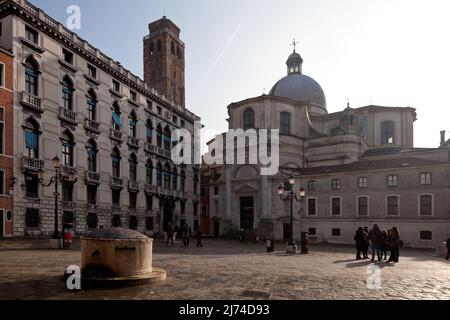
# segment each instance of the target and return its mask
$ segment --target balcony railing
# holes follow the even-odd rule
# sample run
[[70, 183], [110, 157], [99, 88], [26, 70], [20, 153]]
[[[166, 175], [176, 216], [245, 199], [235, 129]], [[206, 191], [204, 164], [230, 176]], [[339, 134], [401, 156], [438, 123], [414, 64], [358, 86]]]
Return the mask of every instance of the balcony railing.
[[98, 205], [96, 204], [88, 204], [90, 203], [86, 204], [86, 208], [88, 212], [96, 212], [98, 209]]
[[119, 142], [122, 142], [122, 133], [119, 131], [112, 128], [111, 127], [111, 131], [110, 138]]
[[156, 186], [148, 184], [145, 185], [145, 190], [146, 194], [154, 194], [158, 191], [157, 190]]
[[40, 171], [44, 169], [44, 161], [39, 159], [32, 158], [25, 156], [23, 157], [22, 158], [22, 167], [24, 170], [35, 171]]
[[85, 180], [86, 178], [86, 183], [90, 185], [98, 185], [100, 182], [100, 174], [96, 172], [88, 171], [87, 170]]
[[85, 119], [85, 129], [92, 131], [96, 133], [100, 133], [100, 124], [97, 122], [89, 119]]
[[139, 139], [135, 138], [136, 137], [129, 136], [128, 139], [128, 144], [130, 147], [139, 148]]
[[171, 158], [171, 151], [165, 149], [160, 147], [157, 147], [157, 154], [163, 157], [170, 158]]
[[156, 151], [157, 147], [149, 143], [146, 143], [145, 146], [145, 151], [151, 153], [156, 153]]
[[131, 181], [130, 179], [128, 186], [129, 189], [133, 191], [139, 191], [139, 182], [135, 181]]
[[156, 193], [160, 195], [170, 197], [184, 199], [184, 192], [182, 191], [167, 189], [163, 187], [154, 187], [154, 185], [152, 190], [155, 190], [151, 192], [147, 189], [149, 186], [146, 185], [146, 191], [148, 193]]
[[77, 115], [76, 113], [70, 110], [61, 107], [60, 110], [59, 118], [64, 121], [66, 121], [75, 125], [77, 125], [77, 120], [76, 122]]
[[72, 201], [62, 201], [61, 204], [62, 210], [74, 210], [75, 208], [75, 203]]
[[111, 177], [111, 187], [117, 189], [122, 189], [123, 187], [123, 179], [121, 178], [115, 177]]
[[78, 173], [76, 168], [69, 166], [62, 165], [60, 169], [61, 174], [64, 180], [71, 182], [76, 182]]
[[22, 93], [21, 103], [23, 106], [28, 108], [39, 113], [44, 113], [44, 108], [43, 110], [42, 105], [41, 98], [28, 93], [24, 91]]

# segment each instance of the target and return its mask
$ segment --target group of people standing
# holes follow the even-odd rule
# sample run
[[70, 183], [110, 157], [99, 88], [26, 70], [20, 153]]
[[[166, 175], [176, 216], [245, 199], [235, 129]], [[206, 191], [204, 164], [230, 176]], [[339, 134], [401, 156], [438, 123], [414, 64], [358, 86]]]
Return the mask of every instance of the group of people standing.
[[[181, 228], [181, 230], [178, 226], [174, 227], [170, 222], [167, 226], [167, 231], [166, 229], [167, 236], [166, 243], [168, 246], [170, 241], [173, 246], [175, 244], [175, 240], [178, 234], [180, 234], [180, 236], [183, 242], [183, 247], [188, 247], [190, 244], [190, 239], [192, 235], [192, 230], [188, 225], [186, 222]], [[197, 239], [197, 247], [203, 247], [202, 240], [203, 236], [202, 231], [200, 226], [198, 226], [195, 231], [195, 235]]]
[[[400, 238], [400, 233], [397, 227], [394, 227], [388, 231], [380, 229], [376, 223], [369, 231], [367, 227], [359, 227], [355, 234], [354, 238], [357, 252], [356, 256], [356, 260], [369, 259], [368, 254], [370, 248], [372, 253], [372, 257], [371, 261], [375, 261], [375, 257], [377, 257], [379, 261], [386, 260], [389, 262], [399, 263], [399, 249], [402, 245], [402, 242]], [[390, 250], [390, 257], [387, 259], [387, 251]]]

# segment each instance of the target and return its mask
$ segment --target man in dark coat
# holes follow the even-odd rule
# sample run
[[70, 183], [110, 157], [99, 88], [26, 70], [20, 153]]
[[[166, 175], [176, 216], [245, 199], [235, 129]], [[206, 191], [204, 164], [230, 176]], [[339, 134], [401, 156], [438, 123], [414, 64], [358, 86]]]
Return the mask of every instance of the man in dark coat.
[[381, 232], [377, 224], [374, 224], [373, 228], [369, 231], [368, 237], [370, 241], [371, 245], [372, 253], [372, 257], [371, 261], [375, 261], [375, 255], [376, 253], [378, 257], [378, 261], [381, 261], [381, 253], [380, 249], [381, 241]]
[[359, 227], [355, 234], [354, 238], [357, 252], [356, 257], [357, 260], [362, 260], [361, 253], [364, 253], [365, 239], [364, 231], [362, 227]]

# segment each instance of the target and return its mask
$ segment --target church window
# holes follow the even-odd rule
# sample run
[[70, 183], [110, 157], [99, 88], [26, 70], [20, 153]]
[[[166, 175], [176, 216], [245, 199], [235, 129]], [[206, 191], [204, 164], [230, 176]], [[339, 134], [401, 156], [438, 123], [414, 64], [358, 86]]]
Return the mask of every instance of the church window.
[[244, 113], [244, 130], [252, 129], [255, 128], [255, 114], [253, 110], [251, 109], [247, 109]]
[[394, 123], [391, 121], [386, 121], [381, 124], [381, 143], [384, 144], [394, 144]]
[[280, 134], [284, 134], [286, 135], [290, 134], [291, 121], [291, 117], [290, 113], [286, 112], [282, 112], [280, 116]]

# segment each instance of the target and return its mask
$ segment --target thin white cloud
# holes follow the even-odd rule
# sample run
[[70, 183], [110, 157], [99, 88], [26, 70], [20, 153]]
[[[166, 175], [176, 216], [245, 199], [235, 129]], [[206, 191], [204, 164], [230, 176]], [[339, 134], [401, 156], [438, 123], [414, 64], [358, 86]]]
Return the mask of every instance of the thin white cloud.
[[201, 79], [199, 83], [200, 84], [202, 84], [206, 79], [209, 75], [215, 68], [229, 47], [236, 36], [245, 20], [245, 18], [242, 18], [242, 19], [231, 36], [226, 44], [220, 53], [211, 66], [205, 74]]

